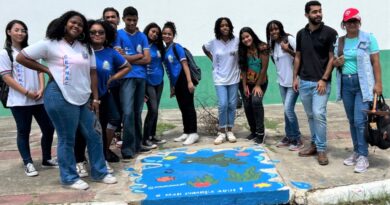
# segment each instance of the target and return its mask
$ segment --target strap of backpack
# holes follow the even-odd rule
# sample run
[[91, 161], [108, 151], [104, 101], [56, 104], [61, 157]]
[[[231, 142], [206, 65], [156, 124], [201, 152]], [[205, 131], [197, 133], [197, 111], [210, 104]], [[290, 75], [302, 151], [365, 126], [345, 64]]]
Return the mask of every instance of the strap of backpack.
[[176, 47], [176, 43], [173, 43], [172, 47], [174, 55], [175, 55], [176, 59], [180, 62], [180, 60]]

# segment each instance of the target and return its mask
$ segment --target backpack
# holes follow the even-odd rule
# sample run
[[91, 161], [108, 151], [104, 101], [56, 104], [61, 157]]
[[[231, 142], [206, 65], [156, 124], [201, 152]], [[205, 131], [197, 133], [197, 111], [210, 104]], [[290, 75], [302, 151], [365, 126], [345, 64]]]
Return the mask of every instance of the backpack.
[[[4, 81], [2, 77], [0, 77], [0, 100], [3, 105], [4, 108], [8, 108], [7, 105], [8, 95], [9, 91], [9, 87]], [[6, 49], [8, 55], [11, 62], [11, 66], [13, 65], [13, 61], [12, 52], [10, 49]]]
[[[184, 48], [185, 54], [187, 61], [192, 81], [195, 86], [199, 84], [199, 82], [201, 79], [201, 70], [199, 66], [196, 63], [191, 53], [188, 49]], [[180, 59], [176, 49], [176, 45], [174, 42], [173, 47], [173, 51], [175, 56], [178, 61], [180, 61]]]
[[375, 95], [374, 100], [371, 111], [368, 111], [368, 120], [366, 126], [365, 133], [366, 141], [372, 146], [376, 146], [382, 149], [388, 149], [390, 146], [390, 108], [386, 103], [382, 94], [378, 98], [375, 93]]

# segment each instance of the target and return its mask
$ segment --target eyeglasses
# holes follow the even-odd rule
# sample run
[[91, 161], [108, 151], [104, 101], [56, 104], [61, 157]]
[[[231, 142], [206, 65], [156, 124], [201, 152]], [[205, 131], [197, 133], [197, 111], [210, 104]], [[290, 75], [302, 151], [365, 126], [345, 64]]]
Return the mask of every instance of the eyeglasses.
[[96, 31], [97, 30], [92, 30], [88, 32], [91, 33], [89, 34], [95, 36], [98, 35], [105, 35], [105, 31], [104, 30], [100, 30]]
[[360, 21], [356, 19], [352, 19], [350, 20], [344, 22], [344, 23], [349, 25], [353, 24], [357, 24], [361, 22]]

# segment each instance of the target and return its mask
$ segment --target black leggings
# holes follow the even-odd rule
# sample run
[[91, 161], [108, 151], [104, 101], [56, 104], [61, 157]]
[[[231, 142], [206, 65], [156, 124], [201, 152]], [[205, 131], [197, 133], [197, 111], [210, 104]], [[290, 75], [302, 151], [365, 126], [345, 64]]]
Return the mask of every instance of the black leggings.
[[147, 102], [146, 102], [148, 109], [148, 111], [144, 122], [144, 126], [143, 141], [146, 141], [150, 136], [154, 136], [156, 135], [156, 131], [158, 116], [158, 110], [162, 93], [163, 89], [163, 82], [160, 84], [155, 86], [151, 85], [146, 85], [146, 91], [145, 93], [148, 98]]

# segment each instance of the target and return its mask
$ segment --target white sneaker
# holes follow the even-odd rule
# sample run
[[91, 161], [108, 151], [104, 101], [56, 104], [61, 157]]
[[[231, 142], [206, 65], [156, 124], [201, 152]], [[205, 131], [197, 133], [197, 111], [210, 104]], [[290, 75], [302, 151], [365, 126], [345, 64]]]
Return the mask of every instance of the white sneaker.
[[78, 180], [72, 184], [70, 185], [62, 185], [66, 188], [74, 189], [79, 190], [85, 190], [89, 188], [89, 185], [84, 181], [80, 179]]
[[44, 161], [42, 161], [42, 165], [40, 165], [44, 168], [59, 168], [59, 167], [58, 163], [57, 158], [52, 158], [52, 159]]
[[191, 133], [191, 135], [190, 133], [188, 137], [183, 143], [183, 145], [190, 145], [196, 143], [199, 139], [199, 135], [196, 133]]
[[180, 137], [174, 138], [174, 141], [177, 142], [181, 142], [186, 140], [189, 136], [188, 134], [183, 133]]
[[78, 174], [81, 178], [89, 176], [88, 175], [88, 173], [86, 167], [87, 162], [85, 161], [83, 162], [77, 163], [76, 165], [76, 169]]
[[232, 143], [235, 143], [237, 140], [233, 132], [229, 131], [226, 133], [227, 140]]
[[112, 169], [107, 161], [105, 161], [108, 173], [111, 174], [115, 171]]
[[364, 156], [359, 156], [356, 161], [356, 165], [354, 171], [358, 173], [363, 173], [367, 171], [367, 169], [369, 166], [368, 158]]
[[356, 164], [356, 161], [358, 157], [358, 154], [354, 152], [352, 155], [343, 161], [344, 165], [348, 166], [352, 166]]
[[38, 174], [38, 170], [37, 172], [33, 164], [31, 163], [27, 163], [29, 164], [25, 165], [25, 174], [30, 177], [37, 176]]
[[223, 143], [226, 139], [226, 137], [225, 133], [218, 132], [217, 137], [214, 142], [215, 145], [219, 145]]
[[113, 184], [117, 183], [117, 181], [116, 177], [112, 176], [114, 175], [108, 174], [99, 182], [101, 182], [107, 184]]

